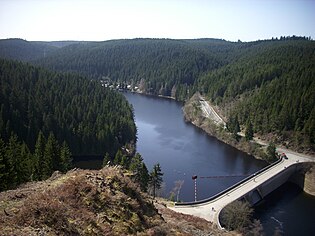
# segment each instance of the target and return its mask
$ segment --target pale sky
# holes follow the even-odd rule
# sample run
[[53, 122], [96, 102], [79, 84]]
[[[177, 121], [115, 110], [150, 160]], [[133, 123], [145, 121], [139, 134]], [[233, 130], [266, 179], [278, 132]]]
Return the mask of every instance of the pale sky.
[[0, 38], [20, 38], [32, 41], [77, 40], [87, 40], [100, 41], [112, 39], [141, 38], [172, 38], [176, 39], [211, 38], [217, 38], [235, 41], [239, 39], [243, 41], [251, 41], [276, 37], [293, 35], [310, 36], [315, 40], [315, 0], [128, 0], [21, 0], [0, 0]]

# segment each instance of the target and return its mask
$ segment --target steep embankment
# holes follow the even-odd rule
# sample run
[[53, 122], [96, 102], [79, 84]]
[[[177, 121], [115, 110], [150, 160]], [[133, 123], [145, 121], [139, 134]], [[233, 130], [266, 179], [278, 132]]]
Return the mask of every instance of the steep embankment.
[[164, 203], [160, 201], [153, 202], [151, 197], [144, 193], [140, 192], [138, 185], [134, 183], [130, 177], [130, 173], [124, 171], [118, 167], [106, 167], [99, 171], [83, 170], [73, 170], [64, 175], [56, 173], [46, 181], [29, 183], [17, 189], [0, 193], [0, 235], [227, 235], [218, 230], [210, 223], [201, 219], [176, 213], [166, 208]]
[[208, 116], [201, 104], [205, 102], [199, 93], [195, 93], [191, 99], [186, 102], [183, 108], [184, 114], [186, 121], [190, 122], [203, 130], [208, 134], [215, 137], [220, 140], [240, 150], [256, 156], [257, 158], [261, 158], [265, 155], [263, 151], [257, 143], [251, 142], [246, 142], [245, 140], [241, 139], [237, 141], [230, 133], [226, 132], [225, 127], [224, 129], [225, 123], [220, 116], [216, 115], [218, 114], [213, 114]]
[[[315, 42], [304, 40], [290, 40], [255, 42], [244, 44], [243, 53], [242, 57], [216, 70], [213, 70], [197, 79], [196, 83], [199, 91], [209, 100], [214, 104], [220, 106], [225, 116], [230, 120], [235, 120], [243, 127], [251, 124], [255, 133], [267, 140], [296, 151], [311, 154], [315, 153], [315, 52]], [[247, 45], [251, 50], [244, 49]]]
[[[204, 100], [200, 93], [196, 93], [190, 100], [186, 102], [185, 106], [183, 108], [184, 114], [186, 121], [190, 122], [203, 130], [208, 134], [215, 137], [220, 140], [240, 150], [248, 153], [259, 159], [265, 159], [267, 156], [265, 152], [268, 143], [254, 137], [252, 141], [246, 141], [241, 135], [237, 141], [232, 134], [228, 133], [224, 127], [225, 123], [223, 119], [218, 115], [213, 107], [207, 111], [205, 106], [210, 106], [208, 102]], [[315, 196], [315, 168], [313, 163], [310, 167], [305, 174], [303, 172], [303, 190], [307, 193]], [[290, 153], [290, 155], [305, 157], [315, 160], [315, 156], [310, 156], [300, 153], [295, 152], [291, 150], [280, 147], [276, 148], [279, 153]], [[207, 105], [203, 104], [207, 103]]]

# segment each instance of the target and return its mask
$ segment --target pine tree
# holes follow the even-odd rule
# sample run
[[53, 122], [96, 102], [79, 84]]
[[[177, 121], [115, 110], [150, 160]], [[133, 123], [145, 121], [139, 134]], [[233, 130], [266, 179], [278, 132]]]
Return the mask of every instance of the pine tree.
[[15, 134], [11, 134], [6, 150], [5, 154], [6, 164], [6, 170], [8, 179], [8, 188], [15, 188], [18, 184], [18, 179], [17, 166], [18, 162], [20, 153], [20, 146], [18, 142], [17, 137]]
[[5, 161], [5, 145], [4, 141], [0, 138], [0, 191], [6, 190], [7, 188], [7, 177]]
[[60, 170], [63, 172], [65, 172], [70, 169], [71, 169], [72, 165], [72, 160], [71, 153], [69, 147], [65, 141], [64, 141], [60, 149], [60, 154], [61, 166]]
[[238, 132], [240, 131], [240, 127], [239, 122], [237, 116], [231, 116], [228, 121], [227, 123], [227, 127], [228, 131], [232, 133], [234, 138], [237, 139], [238, 137]]
[[111, 165], [111, 159], [108, 153], [106, 153], [104, 157], [102, 167], [104, 167], [108, 165]]
[[148, 184], [150, 179], [150, 176], [147, 168], [144, 162], [142, 162], [140, 166], [139, 172], [140, 186], [141, 190], [145, 192], [146, 192], [148, 188]]
[[267, 159], [269, 162], [273, 162], [275, 160], [276, 156], [276, 147], [274, 143], [272, 141], [268, 146], [266, 151], [267, 153]]
[[24, 142], [20, 145], [20, 156], [19, 154], [20, 159], [19, 159], [17, 164], [18, 182], [20, 184], [28, 181], [31, 179], [32, 169], [32, 165], [33, 165], [32, 161], [32, 157], [28, 147], [27, 146]]
[[55, 169], [57, 165], [56, 160], [59, 152], [58, 149], [57, 145], [58, 145], [52, 133], [51, 132], [48, 138], [45, 146], [43, 163], [42, 170], [42, 178], [45, 179], [49, 178]]
[[154, 165], [152, 171], [150, 173], [150, 180], [149, 182], [153, 189], [153, 195], [154, 199], [156, 195], [156, 190], [160, 189], [162, 184], [163, 180], [162, 178], [163, 174], [161, 170], [160, 164], [158, 163]]
[[148, 184], [150, 176], [149, 177], [149, 173], [145, 164], [143, 161], [143, 159], [139, 153], [137, 153], [132, 159], [131, 164], [130, 162], [129, 170], [133, 172], [135, 180], [140, 184], [140, 187], [142, 191], [147, 191]]
[[240, 125], [237, 117], [235, 117], [235, 122], [233, 131], [233, 135], [235, 138], [236, 140], [238, 137], [238, 132], [240, 132]]
[[248, 141], [253, 139], [253, 135], [254, 135], [252, 123], [249, 121], [248, 120], [246, 127], [245, 135], [245, 139]]
[[123, 157], [122, 151], [119, 149], [116, 154], [113, 162], [115, 166], [116, 165], [120, 165], [122, 161]]
[[126, 155], [123, 155], [121, 158], [120, 165], [126, 169], [128, 169], [129, 163], [128, 159]]
[[47, 142], [47, 143], [50, 142], [52, 143], [52, 169], [53, 171], [57, 170], [61, 171], [62, 167], [62, 162], [60, 153], [60, 146], [53, 133], [51, 131], [50, 133]]
[[33, 158], [33, 165], [32, 180], [42, 180], [42, 172], [44, 163], [44, 159], [45, 141], [46, 143], [45, 138], [41, 130], [38, 134], [37, 140], [35, 146], [35, 152]]

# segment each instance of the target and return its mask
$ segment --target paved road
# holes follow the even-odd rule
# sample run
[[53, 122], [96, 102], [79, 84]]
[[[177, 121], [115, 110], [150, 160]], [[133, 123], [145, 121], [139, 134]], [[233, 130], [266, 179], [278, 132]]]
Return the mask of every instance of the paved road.
[[282, 171], [286, 168], [299, 162], [308, 162], [315, 161], [306, 157], [297, 156], [293, 154], [287, 153], [288, 159], [282, 159], [282, 161], [263, 172], [259, 174], [240, 185], [236, 187], [224, 194], [211, 201], [197, 205], [181, 206], [169, 207], [174, 211], [182, 213], [196, 216], [218, 224], [219, 214], [222, 209], [227, 205], [232, 202], [240, 198], [248, 192], [257, 187], [266, 181], [270, 178], [276, 175]]
[[[200, 100], [201, 109], [205, 117], [206, 117], [212, 120], [216, 124], [218, 125], [223, 124], [224, 127], [226, 127], [226, 123], [224, 121], [219, 115], [213, 108], [209, 103], [209, 102], [204, 99], [204, 97], [200, 96]], [[277, 152], [280, 153], [289, 153], [296, 156], [295, 157], [295, 158], [299, 158], [299, 157], [303, 158], [307, 158], [311, 161], [315, 161], [315, 156], [311, 156], [304, 154], [295, 152], [289, 149], [283, 148], [285, 147], [279, 147], [278, 145], [277, 150]], [[253, 141], [263, 146], [267, 146], [270, 144], [254, 136]], [[242, 132], [237, 133], [241, 136], [245, 137], [245, 133], [243, 132]]]
[[[206, 203], [196, 205], [186, 206], [182, 206], [170, 207], [175, 211], [188, 214], [194, 215], [216, 223], [218, 222], [219, 212], [228, 204], [238, 199], [248, 192], [257, 187], [270, 178], [275, 175], [276, 175], [289, 166], [293, 165], [297, 162], [315, 162], [315, 157], [302, 154], [283, 148], [277, 146], [277, 152], [281, 153], [285, 152], [289, 159], [284, 159], [279, 163], [266, 171], [261, 173], [254, 178], [251, 179], [239, 186], [231, 190], [225, 194], [213, 200]], [[200, 97], [200, 103], [204, 116], [212, 120], [217, 124], [221, 124], [226, 125], [224, 121], [215, 111], [203, 97]], [[265, 146], [269, 144], [257, 138], [253, 138], [255, 142]], [[246, 135], [242, 133], [238, 134], [242, 136]]]
[[224, 127], [226, 124], [224, 121], [216, 112], [209, 104], [209, 103], [202, 98], [201, 99], [200, 101], [201, 109], [203, 112], [204, 116], [212, 120], [215, 124], [220, 125], [221, 123]]

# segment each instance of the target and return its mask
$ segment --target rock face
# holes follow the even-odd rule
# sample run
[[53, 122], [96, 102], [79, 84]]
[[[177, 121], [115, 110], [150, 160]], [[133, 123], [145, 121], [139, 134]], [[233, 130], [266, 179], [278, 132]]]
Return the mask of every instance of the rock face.
[[305, 173], [304, 188], [303, 190], [307, 193], [311, 195], [315, 196], [315, 164], [313, 164], [309, 170]]

